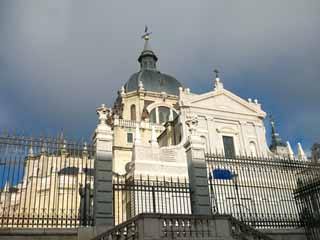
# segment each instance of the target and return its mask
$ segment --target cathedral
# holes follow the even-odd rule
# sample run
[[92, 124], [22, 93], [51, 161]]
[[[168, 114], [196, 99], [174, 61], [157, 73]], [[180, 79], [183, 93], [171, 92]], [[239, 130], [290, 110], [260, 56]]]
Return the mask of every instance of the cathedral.
[[121, 87], [108, 120], [113, 130], [113, 168], [114, 172], [121, 175], [130, 174], [180, 176], [186, 176], [186, 159], [184, 145], [192, 127], [188, 126], [188, 122], [196, 121], [196, 133], [203, 143], [205, 148], [205, 152], [221, 154], [231, 158], [235, 156], [269, 157], [280, 156], [293, 159], [297, 158], [303, 161], [308, 160], [299, 142], [297, 157], [293, 152], [289, 142], [284, 142], [276, 130], [274, 120], [271, 121], [272, 131], [272, 145], [268, 146], [266, 136], [266, 129], [264, 125], [266, 114], [258, 100], [249, 98], [246, 100], [225, 89], [217, 71], [210, 91], [201, 94], [193, 93], [190, 89], [183, 86], [177, 79], [160, 71], [157, 67], [158, 57], [150, 46], [150, 36], [147, 32], [143, 37], [144, 41], [144, 47], [138, 59], [140, 70], [130, 76], [128, 81]]
[[[137, 190], [119, 191], [114, 195], [115, 223], [120, 223], [140, 213], [152, 212], [169, 213], [163, 207], [171, 204], [172, 209], [181, 209], [170, 213], [188, 214], [200, 211], [191, 208], [200, 200], [201, 206], [208, 206], [207, 210], [201, 210], [199, 214], [214, 213], [232, 215], [255, 226], [266, 226], [270, 222], [297, 223], [301, 213], [298, 209], [293, 193], [297, 187], [297, 176], [308, 169], [310, 162], [299, 142], [297, 147], [298, 153], [294, 153], [289, 142], [282, 139], [277, 131], [274, 119], [270, 115], [271, 139], [269, 146], [266, 136], [265, 120], [268, 116], [257, 99], [244, 99], [225, 88], [217, 70], [210, 90], [204, 93], [195, 93], [172, 76], [161, 72], [157, 66], [158, 57], [150, 46], [150, 34], [143, 35], [144, 47], [138, 59], [140, 66], [139, 71], [131, 75], [118, 92], [118, 96], [110, 110], [104, 105], [97, 109], [100, 121], [95, 133], [103, 126], [103, 113], [109, 112], [105, 116], [110, 138], [112, 138], [112, 172], [129, 184], [138, 184]], [[196, 185], [196, 192], [190, 195], [172, 191], [166, 194], [163, 200], [160, 192], [142, 192], [142, 183], [157, 182], [163, 178], [163, 184], [179, 184], [182, 180]], [[199, 187], [199, 200], [193, 200]], [[206, 193], [210, 202], [206, 202], [203, 197]], [[180, 204], [178, 199], [188, 204]], [[195, 168], [193, 164], [200, 165]]]
[[[93, 144], [67, 142], [63, 136], [57, 139], [45, 138], [36, 139], [16, 136], [3, 136], [0, 145], [0, 156], [5, 165], [12, 166], [3, 171], [3, 178], [11, 176], [12, 180], [6, 182], [0, 194], [0, 213], [2, 225], [11, 226], [46, 227], [70, 227], [108, 225], [112, 226], [129, 221], [141, 213], [200, 215], [229, 215], [254, 228], [268, 228], [291, 229], [301, 227], [306, 216], [310, 217], [315, 212], [319, 212], [318, 195], [310, 196], [304, 190], [319, 179], [320, 167], [318, 163], [320, 148], [318, 144], [313, 145], [312, 159], [307, 157], [299, 142], [296, 155], [289, 142], [282, 139], [277, 131], [274, 119], [270, 117], [271, 131], [270, 146], [267, 141], [265, 122], [267, 115], [258, 99], [244, 99], [225, 88], [217, 69], [209, 91], [204, 93], [195, 93], [172, 76], [161, 72], [157, 66], [158, 57], [150, 45], [150, 33], [143, 34], [144, 46], [138, 60], [141, 69], [133, 73], [120, 89], [117, 98], [110, 109], [103, 104], [96, 111], [99, 117], [99, 122], [93, 134]], [[172, 227], [173, 220], [168, 221], [163, 227]], [[14, 179], [19, 180], [15, 186], [11, 185]], [[184, 221], [181, 226], [186, 227]]]

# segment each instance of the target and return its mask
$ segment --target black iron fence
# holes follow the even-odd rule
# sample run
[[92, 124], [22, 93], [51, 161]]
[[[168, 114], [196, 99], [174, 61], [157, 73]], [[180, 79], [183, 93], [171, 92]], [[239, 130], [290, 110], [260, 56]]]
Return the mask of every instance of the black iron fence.
[[307, 168], [306, 170], [300, 173], [298, 177], [297, 188], [295, 192], [294, 192], [298, 205], [299, 212], [301, 213], [301, 220], [302, 224], [306, 230], [307, 235], [309, 240], [315, 240], [320, 239], [320, 175], [310, 175], [307, 173], [313, 170], [311, 168]]
[[[77, 227], [81, 225], [93, 225], [93, 217], [94, 147], [83, 142], [72, 142], [60, 137], [55, 138], [41, 137], [36, 138], [6, 134], [1, 134], [0, 139], [0, 227], [36, 227], [40, 228], [61, 227]], [[320, 165], [314, 163], [289, 159], [242, 157], [228, 158], [218, 155], [206, 154], [206, 160], [208, 172], [208, 185], [210, 192], [213, 214], [229, 214], [241, 221], [257, 228], [288, 228], [304, 226], [310, 234], [319, 233], [320, 211], [319, 189], [320, 181]], [[113, 180], [113, 193], [115, 225], [119, 224], [141, 213], [184, 214], [191, 214], [190, 197], [190, 187], [187, 179], [171, 178], [160, 178], [148, 176], [133, 177], [114, 175]]]
[[115, 176], [113, 180], [113, 191], [114, 205], [115, 225], [119, 224], [141, 213], [152, 213], [175, 214], [191, 214], [190, 197], [190, 186], [186, 179], [172, 178], [161, 178], [146, 176], [141, 176], [137, 178], [129, 177]]
[[298, 186], [301, 175], [305, 178], [313, 178], [320, 175], [320, 165], [291, 159], [246, 157], [227, 158], [223, 156], [207, 154], [206, 158], [209, 180], [209, 186], [213, 213], [224, 214], [230, 214], [236, 218], [254, 227], [261, 228], [285, 228], [298, 227], [302, 226], [301, 217], [302, 212], [298, 207], [294, 197], [294, 193]]
[[75, 227], [81, 225], [88, 225], [92, 224], [92, 200], [93, 178], [93, 159], [94, 151], [93, 147], [82, 142], [72, 142], [68, 141], [61, 136], [56, 138], [40, 137], [36, 138], [6, 134], [1, 134], [0, 139], [0, 227], [7, 227]]

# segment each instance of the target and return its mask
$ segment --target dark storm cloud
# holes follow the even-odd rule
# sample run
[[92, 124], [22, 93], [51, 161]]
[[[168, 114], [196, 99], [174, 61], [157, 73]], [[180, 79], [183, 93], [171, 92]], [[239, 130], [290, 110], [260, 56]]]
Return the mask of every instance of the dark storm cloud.
[[244, 98], [250, 97], [260, 99], [266, 112], [272, 112], [278, 120], [279, 129], [284, 137], [290, 139], [294, 145], [297, 140], [308, 146], [320, 136], [320, 131], [317, 127], [319, 119], [318, 94], [320, 90], [319, 72], [320, 52], [319, 48], [320, 30], [320, 4], [319, 0], [299, 1], [286, 0], [280, 1], [114, 1], [34, 1], [8, 1], [0, 2], [0, 94], [0, 122], [2, 126], [55, 132], [62, 128], [71, 135], [88, 137], [96, 125], [95, 108], [103, 102], [111, 106], [118, 90], [138, 67], [136, 60], [143, 44], [140, 36], [146, 23], [153, 33], [151, 44], [158, 56], [160, 70], [173, 75], [185, 85], [197, 92], [206, 91], [211, 88], [212, 70], [218, 67], [221, 71], [222, 79], [226, 87]]

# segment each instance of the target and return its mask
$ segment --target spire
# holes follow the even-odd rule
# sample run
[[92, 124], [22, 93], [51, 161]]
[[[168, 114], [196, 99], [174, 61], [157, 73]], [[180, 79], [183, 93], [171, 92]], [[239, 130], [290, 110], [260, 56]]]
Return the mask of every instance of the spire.
[[142, 36], [142, 37], [144, 40], [145, 41], [143, 50], [140, 55], [138, 59], [138, 60], [140, 63], [141, 69], [145, 69], [154, 70], [156, 69], [156, 63], [158, 59], [157, 57], [152, 50], [149, 43], [151, 32], [148, 32], [148, 28], [149, 27], [145, 26], [145, 30], [143, 35]]
[[68, 140], [64, 139], [62, 147], [60, 150], [61, 151], [61, 155], [66, 155], [67, 153], [67, 141]]
[[290, 144], [288, 140], [286, 143], [287, 145], [288, 155], [290, 159], [294, 159], [294, 153]]
[[270, 120], [272, 135], [272, 139], [270, 147], [271, 150], [275, 150], [278, 147], [287, 147], [287, 144], [284, 142], [283, 141], [280, 136], [277, 132], [275, 126], [275, 122], [272, 116], [270, 116]]
[[82, 156], [87, 157], [88, 155], [88, 153], [87, 142], [84, 142], [82, 152]]
[[34, 157], [34, 153], [32, 145], [30, 145], [28, 152], [28, 157]]
[[43, 142], [42, 146], [41, 147], [41, 154], [44, 155], [47, 153], [47, 146], [46, 142]]
[[307, 157], [302, 147], [300, 141], [297, 145], [298, 152], [298, 156], [299, 160], [306, 161], [307, 159]]

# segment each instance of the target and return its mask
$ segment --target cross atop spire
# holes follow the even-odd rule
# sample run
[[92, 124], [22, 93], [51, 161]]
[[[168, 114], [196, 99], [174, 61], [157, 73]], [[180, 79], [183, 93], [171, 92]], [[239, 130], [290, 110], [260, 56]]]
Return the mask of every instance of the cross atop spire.
[[152, 32], [148, 32], [148, 27], [149, 26], [145, 25], [144, 35], [143, 33], [142, 38], [146, 41], [150, 39], [150, 34], [151, 36]]
[[140, 37], [143, 38], [145, 41], [143, 52], [150, 51], [152, 52], [152, 50], [149, 44], [150, 36], [152, 33], [153, 32], [148, 32], [148, 27], [146, 24], [145, 27], [144, 34]]
[[145, 41], [143, 50], [141, 54], [138, 59], [141, 65], [141, 69], [151, 69], [155, 70], [156, 69], [156, 65], [157, 57], [152, 50], [149, 44], [150, 36], [152, 33], [148, 31], [148, 26], [146, 25], [145, 27], [144, 34], [140, 37], [144, 39], [144, 41]]

